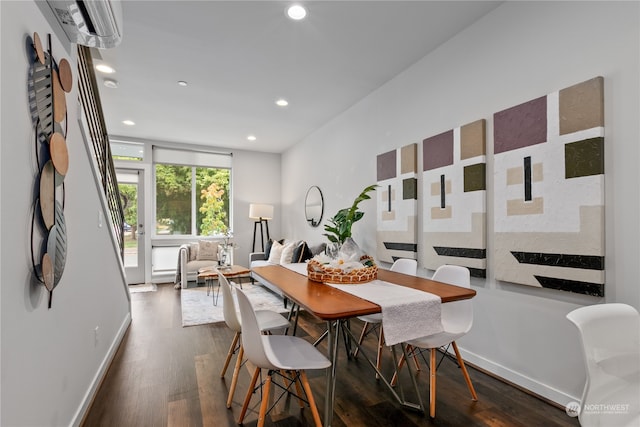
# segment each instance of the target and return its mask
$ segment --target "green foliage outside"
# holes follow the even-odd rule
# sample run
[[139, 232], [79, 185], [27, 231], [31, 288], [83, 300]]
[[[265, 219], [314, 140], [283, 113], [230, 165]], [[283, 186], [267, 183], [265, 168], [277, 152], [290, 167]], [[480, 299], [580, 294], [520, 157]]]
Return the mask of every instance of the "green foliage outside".
[[364, 212], [357, 210], [359, 203], [370, 198], [370, 197], [367, 193], [373, 191], [378, 186], [374, 184], [367, 187], [357, 196], [350, 208], [344, 208], [338, 211], [333, 217], [328, 220], [329, 224], [325, 224], [324, 230], [328, 232], [323, 234], [325, 236], [333, 243], [343, 244], [346, 239], [351, 237], [352, 233], [351, 229], [353, 224], [358, 221], [364, 216]]
[[124, 213], [124, 221], [128, 224], [133, 225], [137, 224], [137, 186], [134, 184], [118, 184], [121, 200], [122, 206]]
[[140, 157], [135, 157], [116, 155], [112, 155], [112, 157], [114, 160], [118, 160], [137, 161], [142, 161], [142, 158]]
[[156, 232], [159, 234], [191, 234], [191, 167], [160, 164], [157, 164], [155, 168], [156, 174]]
[[[192, 214], [191, 208], [192, 186], [192, 167], [161, 164], [156, 164], [156, 233], [161, 234], [192, 234], [191, 228]], [[197, 235], [223, 234], [228, 227], [229, 195], [229, 185], [230, 171], [226, 169], [202, 168], [195, 168], [196, 181], [195, 186], [197, 210], [196, 214]]]
[[197, 222], [199, 229], [201, 235], [219, 235], [227, 232], [229, 224], [228, 214], [229, 210], [229, 183], [230, 171], [225, 169], [196, 168], [196, 194], [200, 194], [200, 206], [197, 213]]

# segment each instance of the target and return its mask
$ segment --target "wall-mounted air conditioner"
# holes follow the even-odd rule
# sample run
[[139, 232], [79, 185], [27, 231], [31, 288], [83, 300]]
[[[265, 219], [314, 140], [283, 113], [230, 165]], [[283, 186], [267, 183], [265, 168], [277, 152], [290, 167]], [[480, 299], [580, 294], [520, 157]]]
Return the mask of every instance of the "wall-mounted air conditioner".
[[122, 38], [122, 6], [119, 0], [46, 0], [71, 42], [95, 48], [111, 48], [117, 46]]

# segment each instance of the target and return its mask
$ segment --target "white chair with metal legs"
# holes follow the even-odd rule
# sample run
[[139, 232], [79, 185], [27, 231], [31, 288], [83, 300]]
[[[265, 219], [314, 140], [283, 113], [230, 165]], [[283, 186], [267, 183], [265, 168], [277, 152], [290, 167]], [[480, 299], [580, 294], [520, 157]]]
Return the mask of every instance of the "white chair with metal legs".
[[262, 369], [268, 370], [267, 377], [264, 384], [257, 426], [263, 427], [265, 420], [273, 374], [292, 372], [293, 376], [290, 380], [296, 383], [299, 401], [302, 397], [298, 382], [301, 382], [311, 410], [315, 425], [318, 427], [322, 426], [320, 418], [306, 374], [305, 370], [316, 369], [325, 369], [331, 366], [331, 362], [317, 349], [310, 343], [301, 338], [287, 335], [261, 335], [256, 315], [250, 302], [242, 290], [236, 289], [243, 327], [242, 342], [247, 359], [256, 367], [243, 406], [238, 422], [241, 425], [245, 415], [256, 383]]
[[[364, 322], [363, 328], [358, 341], [358, 346], [362, 345], [362, 343], [365, 337], [372, 332], [377, 331], [378, 335], [377, 353], [376, 364], [378, 370], [381, 370], [382, 352], [384, 345], [384, 334], [382, 326], [382, 313], [376, 313], [371, 315], [359, 316], [358, 319]], [[394, 262], [390, 269], [392, 271], [415, 276], [417, 273], [417, 260], [401, 258]], [[359, 350], [357, 346], [352, 356], [357, 357]], [[376, 372], [376, 378], [380, 377]]]
[[635, 427], [640, 426], [640, 316], [637, 310], [629, 305], [618, 303], [609, 303], [582, 307], [572, 311], [566, 316], [579, 330], [587, 376], [578, 414], [580, 424], [585, 427], [598, 426], [606, 426]]
[[[226, 325], [235, 333], [226, 358], [220, 376], [224, 377], [232, 357], [236, 352], [238, 353], [227, 400], [227, 408], [231, 407], [233, 397], [237, 383], [239, 373], [242, 365], [244, 353], [243, 347], [239, 341], [242, 330], [242, 324], [238, 314], [235, 302], [232, 293], [231, 286], [226, 278], [222, 273], [218, 272], [219, 285], [221, 289], [223, 298], [223, 314]], [[283, 330], [289, 327], [289, 321], [279, 313], [269, 310], [257, 310], [256, 315], [260, 331], [267, 332], [278, 330]]]
[[[471, 299], [442, 304], [441, 316], [443, 332], [418, 338], [407, 342], [407, 351], [416, 356], [420, 349], [428, 349], [430, 357], [429, 363], [430, 373], [429, 393], [430, 397], [429, 411], [431, 418], [435, 417], [436, 399], [436, 352], [438, 348], [452, 346], [459, 366], [462, 372], [473, 401], [477, 401], [477, 395], [457, 346], [456, 340], [468, 333], [473, 323], [473, 307]], [[470, 271], [465, 267], [450, 265], [444, 265], [439, 267], [433, 275], [432, 280], [463, 287], [470, 288]], [[404, 362], [404, 355], [398, 363], [398, 370], [391, 382], [394, 384], [398, 373]]]

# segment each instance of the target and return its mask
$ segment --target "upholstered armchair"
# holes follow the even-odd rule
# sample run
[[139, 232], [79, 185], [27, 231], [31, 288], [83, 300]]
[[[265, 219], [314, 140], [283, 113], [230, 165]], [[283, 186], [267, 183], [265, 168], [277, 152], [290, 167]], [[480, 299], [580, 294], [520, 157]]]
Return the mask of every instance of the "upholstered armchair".
[[[200, 240], [200, 241], [181, 245], [179, 249], [175, 283], [176, 289], [181, 288], [188, 288], [188, 281], [195, 281], [197, 286], [197, 280], [198, 272], [201, 268], [208, 267], [217, 266], [220, 260], [222, 248], [220, 244], [223, 240]], [[230, 251], [230, 264], [233, 264], [233, 250]]]

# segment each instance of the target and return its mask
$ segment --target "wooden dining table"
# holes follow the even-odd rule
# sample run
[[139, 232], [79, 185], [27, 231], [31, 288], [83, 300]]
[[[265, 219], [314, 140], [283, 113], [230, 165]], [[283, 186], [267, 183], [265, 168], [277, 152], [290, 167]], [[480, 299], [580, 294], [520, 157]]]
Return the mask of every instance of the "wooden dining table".
[[[328, 356], [333, 364], [327, 371], [326, 395], [324, 413], [324, 426], [331, 426], [332, 422], [335, 393], [336, 370], [340, 330], [345, 330], [344, 325], [349, 319], [359, 316], [381, 312], [381, 307], [374, 303], [342, 291], [326, 284], [309, 280], [305, 275], [288, 268], [278, 265], [252, 268], [259, 281], [267, 283], [280, 289], [285, 296], [317, 318], [327, 322]], [[443, 283], [419, 277], [381, 269], [378, 272], [378, 280], [435, 294], [441, 298], [442, 303], [450, 302], [473, 298], [476, 294], [476, 290]], [[416, 407], [401, 400], [388, 382], [384, 380], [396, 398], [406, 406]]]

